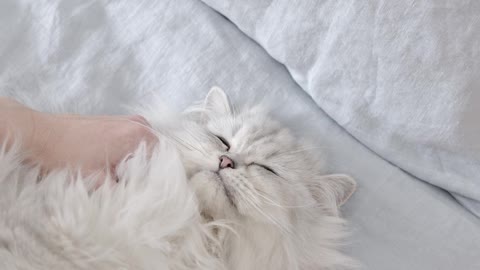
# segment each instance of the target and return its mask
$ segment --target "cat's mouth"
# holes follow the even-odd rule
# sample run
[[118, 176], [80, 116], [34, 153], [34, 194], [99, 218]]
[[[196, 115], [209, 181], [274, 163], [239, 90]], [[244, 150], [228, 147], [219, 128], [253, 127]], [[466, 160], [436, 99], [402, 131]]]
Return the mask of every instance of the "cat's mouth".
[[231, 187], [228, 186], [225, 182], [223, 178], [219, 172], [215, 172], [215, 182], [216, 180], [223, 189], [225, 194], [225, 195], [230, 203], [235, 209], [236, 207], [235, 198], [233, 194], [234, 192]]

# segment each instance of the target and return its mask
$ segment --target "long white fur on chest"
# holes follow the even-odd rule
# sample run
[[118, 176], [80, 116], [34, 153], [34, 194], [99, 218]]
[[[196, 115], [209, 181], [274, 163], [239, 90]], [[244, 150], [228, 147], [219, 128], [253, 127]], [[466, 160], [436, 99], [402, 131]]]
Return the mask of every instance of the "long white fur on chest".
[[185, 173], [175, 149], [161, 142], [150, 159], [146, 159], [145, 148], [141, 147], [127, 164], [122, 164], [119, 169], [120, 183], [114, 186], [105, 186], [93, 192], [89, 192], [85, 184], [88, 180], [64, 171], [52, 172], [37, 183], [38, 170], [21, 165], [21, 157], [16, 149], [4, 150], [0, 153], [0, 269], [98, 269], [102, 270], [115, 269], [222, 269], [218, 259], [210, 255], [205, 244], [208, 236], [208, 230], [200, 220], [194, 195], [188, 187]]

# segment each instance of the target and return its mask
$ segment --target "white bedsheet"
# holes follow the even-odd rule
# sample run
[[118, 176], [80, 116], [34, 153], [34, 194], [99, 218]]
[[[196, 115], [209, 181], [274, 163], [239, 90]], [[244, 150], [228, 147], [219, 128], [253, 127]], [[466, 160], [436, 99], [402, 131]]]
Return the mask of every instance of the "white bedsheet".
[[480, 245], [480, 221], [463, 207], [447, 193], [405, 173], [359, 143], [325, 114], [318, 106], [293, 80], [285, 67], [274, 60], [265, 51], [220, 14], [198, 0], [142, 1], [106, 1], [2, 0], [0, 4], [0, 94], [16, 97], [39, 109], [57, 106], [57, 110], [85, 113], [124, 113], [126, 106], [142, 103], [157, 104], [156, 95], [164, 102], [180, 109], [204, 96], [212, 85], [218, 85], [225, 89], [236, 102], [258, 101], [267, 103], [283, 121], [299, 132], [313, 138], [328, 157], [329, 171], [348, 173], [358, 180], [359, 188], [344, 209], [354, 231], [347, 252], [361, 261], [368, 270], [447, 270], [456, 269], [469, 270], [480, 269], [479, 249]]

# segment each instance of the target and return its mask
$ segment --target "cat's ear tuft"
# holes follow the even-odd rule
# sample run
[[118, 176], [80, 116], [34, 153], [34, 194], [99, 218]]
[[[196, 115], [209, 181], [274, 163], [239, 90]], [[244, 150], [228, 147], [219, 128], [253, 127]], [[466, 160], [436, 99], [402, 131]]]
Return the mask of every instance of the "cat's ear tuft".
[[224, 114], [231, 114], [232, 112], [230, 103], [228, 98], [224, 91], [220, 88], [216, 86], [215, 86], [210, 89], [210, 90], [205, 99], [204, 104], [204, 108], [208, 111], [214, 112], [214, 113], [223, 115]]
[[331, 174], [322, 176], [320, 180], [323, 191], [334, 195], [338, 207], [343, 205], [352, 195], [355, 191], [357, 185], [355, 180], [351, 177], [347, 175], [343, 174]]

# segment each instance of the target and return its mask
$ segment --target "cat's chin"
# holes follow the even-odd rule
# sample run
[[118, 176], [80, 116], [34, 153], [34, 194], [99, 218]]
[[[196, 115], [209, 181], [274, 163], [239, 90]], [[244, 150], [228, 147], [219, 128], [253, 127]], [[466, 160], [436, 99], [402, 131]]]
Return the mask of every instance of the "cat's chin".
[[221, 177], [217, 172], [209, 171], [202, 171], [193, 175], [190, 179], [190, 183], [197, 197], [199, 205], [199, 210], [203, 215], [213, 219], [219, 219], [226, 218], [234, 214], [235, 208], [235, 200], [230, 190], [224, 183]]

